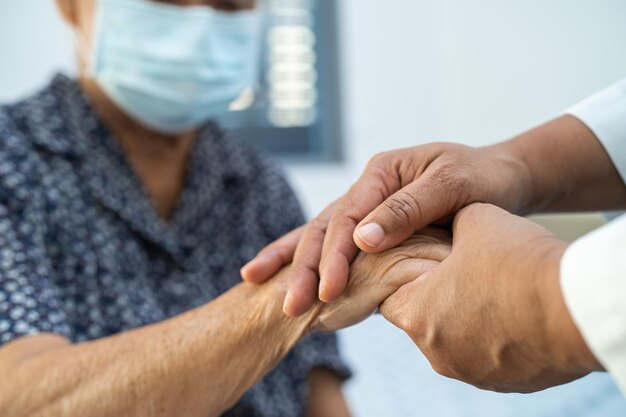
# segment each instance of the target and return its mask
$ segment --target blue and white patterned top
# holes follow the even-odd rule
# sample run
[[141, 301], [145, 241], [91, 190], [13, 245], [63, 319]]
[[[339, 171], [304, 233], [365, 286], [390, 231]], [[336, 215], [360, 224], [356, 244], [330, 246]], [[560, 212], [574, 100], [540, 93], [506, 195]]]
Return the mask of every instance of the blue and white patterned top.
[[[14, 105], [0, 107], [0, 345], [22, 336], [43, 332], [58, 333], [77, 343], [92, 340], [165, 319], [206, 303], [240, 282], [239, 268], [269, 242], [301, 224], [303, 219], [298, 203], [277, 166], [265, 157], [229, 137], [213, 123], [203, 128], [190, 158], [186, 183], [177, 209], [167, 224], [159, 218], [145, 190], [123, 154], [116, 139], [98, 119], [76, 82], [58, 75], [45, 91]], [[246, 394], [226, 416], [295, 416], [303, 414], [307, 391], [306, 377], [309, 369], [318, 366], [328, 367], [346, 376], [348, 372], [338, 355], [335, 335], [317, 334], [305, 340], [284, 359], [279, 366]]]

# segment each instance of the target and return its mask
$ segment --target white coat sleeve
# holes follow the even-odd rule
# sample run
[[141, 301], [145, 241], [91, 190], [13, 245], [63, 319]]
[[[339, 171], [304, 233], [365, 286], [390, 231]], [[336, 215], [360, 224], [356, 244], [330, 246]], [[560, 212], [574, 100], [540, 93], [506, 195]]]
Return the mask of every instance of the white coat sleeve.
[[626, 395], [626, 215], [621, 217], [573, 243], [566, 251], [561, 263], [561, 286], [566, 303], [572, 316], [588, 345], [597, 358], [612, 375], [622, 390]]
[[573, 115], [587, 125], [603, 145], [620, 174], [622, 179], [626, 181], [626, 78], [614, 85], [586, 99], [569, 109], [567, 113]]
[[[561, 286], [569, 311], [588, 345], [597, 358], [612, 375], [622, 390], [626, 395], [626, 216], [622, 216], [611, 223], [579, 239], [568, 248], [561, 262]], [[587, 99], [570, 109], [568, 113], [578, 118], [592, 130], [609, 154], [621, 177], [626, 180], [626, 79]]]

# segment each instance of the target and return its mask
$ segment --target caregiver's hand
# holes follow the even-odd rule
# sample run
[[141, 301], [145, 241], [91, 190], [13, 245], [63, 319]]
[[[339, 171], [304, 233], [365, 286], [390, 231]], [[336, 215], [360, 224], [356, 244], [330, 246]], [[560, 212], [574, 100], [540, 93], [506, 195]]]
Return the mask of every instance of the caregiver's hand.
[[532, 392], [577, 379], [601, 367], [586, 345], [569, 314], [561, 293], [559, 281], [559, 266], [561, 257], [567, 245], [538, 225], [490, 205], [476, 204], [461, 210], [454, 220], [452, 253], [437, 268], [401, 288], [381, 305], [381, 314], [408, 334], [427, 357], [434, 369], [440, 374], [467, 382], [480, 388], [504, 392]]
[[491, 203], [518, 214], [538, 210], [606, 210], [626, 207], [626, 187], [602, 145], [584, 124], [572, 116], [563, 116], [500, 144], [482, 148], [472, 148], [455, 144], [437, 143], [380, 154], [371, 160], [361, 177], [348, 192], [313, 220], [262, 250], [255, 259], [242, 270], [242, 275], [248, 282], [259, 283], [265, 281], [283, 266], [294, 260], [290, 273], [290, 290], [284, 305], [285, 313], [294, 316], [301, 315], [309, 309], [318, 295], [325, 302], [335, 300], [344, 290], [348, 279], [349, 266], [360, 248], [366, 252], [379, 252], [398, 244], [426, 225], [449, 218], [462, 208], [474, 202]]
[[337, 300], [328, 304], [318, 304], [319, 312], [312, 326], [313, 330], [330, 331], [339, 330], [357, 323], [368, 317], [379, 307], [382, 302], [404, 285], [416, 279], [436, 267], [449, 255], [451, 248], [451, 237], [449, 232], [443, 229], [432, 227], [427, 227], [398, 246], [379, 254], [370, 254], [360, 253], [352, 265], [350, 272], [349, 282], [345, 291]]

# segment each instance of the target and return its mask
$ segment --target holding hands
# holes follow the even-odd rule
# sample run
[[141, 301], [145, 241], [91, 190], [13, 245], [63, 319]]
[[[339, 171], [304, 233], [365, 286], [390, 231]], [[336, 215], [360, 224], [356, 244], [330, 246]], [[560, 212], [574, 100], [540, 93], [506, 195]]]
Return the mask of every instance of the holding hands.
[[303, 315], [319, 297], [324, 302], [331, 302], [341, 295], [347, 285], [350, 265], [360, 250], [370, 253], [378, 253], [395, 246], [429, 224], [446, 220], [461, 208], [474, 202], [488, 201], [517, 212], [523, 209], [530, 180], [519, 180], [527, 175], [523, 162], [505, 147], [500, 146], [478, 149], [460, 145], [442, 143], [421, 146], [379, 154], [371, 160], [360, 178], [348, 193], [326, 208], [321, 214], [304, 226], [295, 230], [262, 250], [255, 259], [242, 269], [242, 275], [247, 282], [260, 283], [270, 278], [282, 267], [293, 260], [289, 281], [290, 290], [285, 300], [284, 311], [291, 316]]
[[[438, 372], [485, 389], [507, 392], [530, 392], [565, 383], [602, 368], [583, 339], [566, 306], [560, 284], [560, 262], [568, 245], [535, 223], [514, 215], [535, 211], [606, 210], [626, 207], [626, 187], [610, 158], [594, 134], [582, 122], [571, 116], [563, 116], [506, 142], [480, 149], [445, 143], [427, 145], [381, 154], [372, 159], [355, 186], [312, 221], [266, 247], [241, 272], [246, 281], [262, 284], [286, 264], [294, 262], [287, 273], [289, 290], [282, 309], [292, 317], [304, 315], [314, 304], [320, 313], [314, 328], [333, 330], [361, 321], [378, 306], [385, 317], [409, 335]], [[452, 243], [435, 228], [405, 240], [430, 224], [449, 224], [452, 220]], [[328, 305], [319, 307], [318, 297]]]
[[560, 291], [559, 280], [559, 262], [567, 245], [541, 226], [492, 205], [475, 203], [459, 211], [452, 223], [452, 236], [442, 228], [427, 227], [396, 247], [377, 254], [360, 253], [351, 266], [347, 288], [338, 299], [328, 304], [316, 302], [310, 313], [312, 330], [335, 331], [360, 322], [373, 313], [378, 306], [386, 319], [407, 333], [424, 354], [438, 373], [486, 389], [502, 392], [533, 392], [571, 381], [603, 368], [588, 348], [570, 316]]

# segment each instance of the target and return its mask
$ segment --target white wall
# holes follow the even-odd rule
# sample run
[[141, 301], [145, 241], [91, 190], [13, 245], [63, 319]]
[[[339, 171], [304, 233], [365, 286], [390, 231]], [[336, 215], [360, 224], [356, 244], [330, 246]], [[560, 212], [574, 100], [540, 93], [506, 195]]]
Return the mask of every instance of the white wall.
[[[347, 161], [340, 165], [288, 166], [290, 177], [310, 215], [318, 211], [348, 188], [372, 154], [386, 149], [416, 145], [438, 138], [476, 145], [491, 143], [547, 119], [582, 97], [626, 75], [626, 2], [619, 0], [340, 0], [340, 36]], [[597, 416], [624, 415], [625, 404], [608, 379], [601, 376], [533, 396], [504, 396], [480, 392], [435, 375], [407, 337], [377, 317], [342, 333], [342, 343], [358, 374], [347, 390], [357, 416], [541, 416], [564, 415]], [[54, 13], [52, 0], [0, 1], [0, 102], [12, 100], [43, 85], [54, 69], [72, 69], [71, 41]]]
[[74, 65], [70, 32], [62, 22], [56, 11], [54, 0], [30, 0], [8, 1], [0, 1], [0, 103], [12, 101], [41, 88], [49, 81], [52, 73], [61, 70], [72, 73]]
[[500, 139], [546, 119], [585, 96], [626, 75], [626, 3], [620, 0], [560, 0], [500, 1], [496, 0], [464, 1], [440, 1], [443, 19], [439, 34], [443, 53], [442, 66], [441, 105], [444, 136], [459, 138], [478, 144]]
[[480, 145], [495, 142], [549, 119], [580, 99], [626, 75], [626, 2], [619, 0], [389, 0], [341, 0], [340, 4], [345, 127], [348, 161], [339, 167], [295, 167], [290, 171], [311, 213], [317, 212], [336, 195], [340, 195], [357, 176], [370, 157], [379, 151], [424, 143], [437, 139]]

